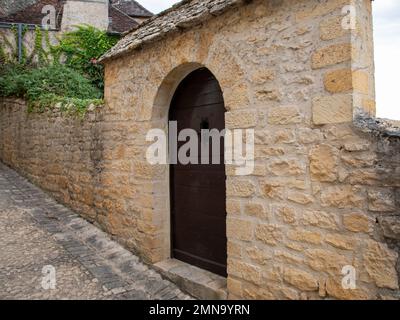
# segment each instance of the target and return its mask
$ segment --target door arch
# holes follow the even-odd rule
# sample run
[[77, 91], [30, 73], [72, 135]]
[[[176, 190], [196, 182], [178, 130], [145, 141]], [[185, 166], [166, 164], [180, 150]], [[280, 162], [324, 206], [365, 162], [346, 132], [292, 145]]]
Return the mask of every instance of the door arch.
[[[201, 149], [199, 145], [199, 164], [192, 164], [184, 165], [179, 163], [170, 165], [171, 242], [171, 253], [172, 257], [223, 276], [227, 275], [226, 201], [226, 179], [224, 159], [224, 144], [221, 138], [219, 164], [213, 164], [211, 159], [215, 157], [210, 146], [209, 164], [201, 164]], [[176, 90], [171, 103], [169, 114], [169, 121], [177, 121], [178, 132], [184, 129], [193, 129], [198, 133], [199, 141], [201, 129], [217, 129], [221, 131], [225, 129], [225, 112], [224, 101], [221, 89], [217, 80], [207, 68], [201, 68], [192, 72], [183, 79]], [[179, 141], [178, 148], [185, 143]]]

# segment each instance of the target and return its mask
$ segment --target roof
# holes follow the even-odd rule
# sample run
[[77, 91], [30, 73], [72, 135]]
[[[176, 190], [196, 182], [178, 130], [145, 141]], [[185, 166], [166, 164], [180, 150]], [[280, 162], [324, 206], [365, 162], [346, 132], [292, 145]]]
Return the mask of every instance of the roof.
[[141, 5], [136, 1], [132, 0], [111, 0], [111, 4], [118, 9], [128, 15], [132, 17], [152, 17], [154, 13], [152, 13]]
[[60, 26], [63, 8], [64, 1], [56, 0], [40, 0], [35, 3], [28, 6], [14, 13], [1, 17], [1, 22], [18, 23], [30, 24], [41, 25], [44, 15], [42, 12], [42, 8], [46, 5], [53, 5], [56, 9], [57, 23], [57, 27]]
[[110, 50], [100, 58], [101, 62], [120, 56], [128, 52], [140, 47], [145, 44], [157, 41], [172, 33], [188, 28], [192, 27], [221, 14], [231, 9], [236, 8], [247, 3], [251, 2], [251, 0], [184, 0], [144, 22], [140, 26], [129, 33], [123, 38]]
[[108, 30], [108, 32], [113, 33], [123, 33], [136, 27], [140, 24], [134, 20], [134, 19], [122, 12], [118, 9], [112, 6], [109, 6], [109, 16], [110, 22]]
[[0, 11], [2, 11], [4, 16], [14, 13], [21, 10], [26, 7], [35, 3], [38, 0], [0, 0]]

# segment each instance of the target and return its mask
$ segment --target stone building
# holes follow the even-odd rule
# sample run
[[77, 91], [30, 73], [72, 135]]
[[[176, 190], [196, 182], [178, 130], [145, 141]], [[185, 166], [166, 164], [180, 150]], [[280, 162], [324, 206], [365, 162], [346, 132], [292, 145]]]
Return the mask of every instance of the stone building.
[[[370, 0], [187, 0], [152, 18], [124, 37], [101, 61], [105, 66], [105, 106], [88, 114], [84, 121], [62, 118], [55, 110], [44, 114], [27, 114], [24, 101], [4, 100], [0, 106], [0, 159], [20, 172], [94, 223], [197, 297], [259, 299], [399, 299], [400, 183], [400, 128], [394, 123], [374, 118], [375, 110], [372, 10]], [[168, 129], [168, 120], [182, 119], [194, 129], [221, 126], [227, 129], [255, 129], [255, 169], [251, 175], [237, 176], [234, 166], [223, 166], [227, 181], [221, 185], [221, 167], [214, 176], [205, 170], [202, 175], [171, 165], [151, 165], [145, 157], [151, 142], [145, 138], [150, 129]], [[194, 178], [217, 192], [198, 191], [202, 199], [187, 191]], [[216, 211], [226, 210], [224, 218], [214, 217], [209, 202], [218, 204]], [[211, 257], [214, 248], [211, 238], [218, 247], [225, 238], [225, 251]], [[208, 211], [205, 225], [196, 215], [204, 206]], [[194, 117], [184, 116], [187, 106]]]

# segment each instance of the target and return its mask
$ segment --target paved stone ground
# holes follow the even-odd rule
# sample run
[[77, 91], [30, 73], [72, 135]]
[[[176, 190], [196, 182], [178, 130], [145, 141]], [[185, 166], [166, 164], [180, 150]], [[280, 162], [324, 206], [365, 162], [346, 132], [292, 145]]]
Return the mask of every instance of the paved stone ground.
[[[137, 257], [111, 240], [106, 234], [48, 196], [12, 170], [0, 163], [0, 299], [153, 299], [158, 300], [190, 298], [169, 281], [163, 280], [159, 274], [139, 261]], [[43, 266], [54, 266], [56, 273], [56, 289], [46, 290], [42, 288]]]

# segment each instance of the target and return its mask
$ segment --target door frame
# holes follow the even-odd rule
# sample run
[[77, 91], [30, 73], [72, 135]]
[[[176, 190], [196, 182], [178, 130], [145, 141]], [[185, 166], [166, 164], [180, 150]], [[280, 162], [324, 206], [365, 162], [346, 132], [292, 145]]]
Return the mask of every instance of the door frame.
[[[152, 263], [156, 263], [168, 260], [172, 258], [172, 234], [171, 211], [171, 175], [170, 164], [166, 164], [161, 167], [162, 175], [153, 180], [153, 191], [154, 197], [160, 198], [154, 200], [153, 219], [153, 223], [158, 226], [159, 232], [156, 239], [158, 244], [153, 250], [154, 254], [151, 259]], [[189, 62], [174, 68], [164, 79], [159, 87], [153, 104], [152, 115], [152, 128], [161, 128], [169, 137], [169, 115], [172, 99], [179, 85], [189, 74], [198, 69], [202, 68], [206, 68], [214, 75], [218, 82], [218, 78], [212, 70], [205, 65], [195, 62]], [[169, 150], [169, 144], [167, 138], [167, 150]], [[227, 256], [229, 261], [229, 255], [227, 251]], [[225, 171], [228, 169], [225, 166]]]

